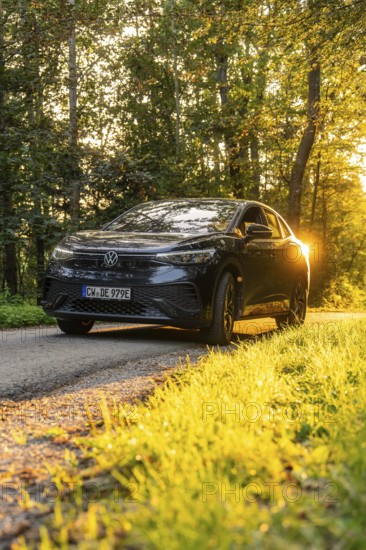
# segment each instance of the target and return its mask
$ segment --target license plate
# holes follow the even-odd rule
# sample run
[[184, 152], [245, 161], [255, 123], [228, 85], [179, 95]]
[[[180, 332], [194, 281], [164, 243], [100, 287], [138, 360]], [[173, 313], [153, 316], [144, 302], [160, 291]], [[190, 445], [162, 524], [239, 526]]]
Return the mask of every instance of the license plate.
[[82, 298], [92, 298], [114, 300], [131, 300], [131, 288], [109, 287], [105, 287], [82, 285]]

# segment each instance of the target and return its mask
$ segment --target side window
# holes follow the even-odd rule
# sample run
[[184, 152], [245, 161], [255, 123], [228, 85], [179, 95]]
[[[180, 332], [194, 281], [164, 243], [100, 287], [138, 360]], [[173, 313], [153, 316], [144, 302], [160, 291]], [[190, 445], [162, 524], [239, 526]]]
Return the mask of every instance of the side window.
[[283, 237], [286, 238], [291, 236], [291, 233], [289, 229], [282, 218], [278, 216], [277, 220], [278, 219], [280, 227], [281, 228]]
[[281, 233], [279, 224], [276, 215], [272, 212], [268, 210], [265, 210], [266, 218], [267, 216], [268, 225], [272, 230], [272, 239], [277, 239], [281, 238]]
[[259, 207], [250, 207], [244, 214], [240, 224], [239, 228], [243, 236], [244, 236], [246, 232], [246, 228], [251, 224], [254, 223], [258, 224], [262, 224], [266, 223], [264, 222], [261, 210]]

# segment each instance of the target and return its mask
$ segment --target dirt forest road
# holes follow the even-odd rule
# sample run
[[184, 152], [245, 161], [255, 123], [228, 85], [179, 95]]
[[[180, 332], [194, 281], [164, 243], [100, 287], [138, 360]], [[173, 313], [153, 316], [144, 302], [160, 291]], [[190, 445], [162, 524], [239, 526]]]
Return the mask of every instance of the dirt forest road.
[[[0, 399], [9, 399], [20, 400], [43, 395], [57, 388], [88, 380], [91, 376], [94, 381], [99, 375], [105, 380], [115, 368], [119, 370], [119, 377], [132, 379], [143, 374], [154, 373], [154, 366], [162, 360], [173, 366], [177, 361], [182, 360], [188, 355], [194, 360], [207, 352], [206, 346], [200, 342], [198, 332], [178, 330], [170, 327], [152, 326], [116, 326], [99, 325], [88, 336], [74, 337], [64, 335], [54, 327], [39, 327], [0, 331]], [[255, 335], [275, 330], [275, 322], [269, 319], [236, 323], [236, 336], [240, 339], [252, 339]], [[309, 312], [306, 323], [317, 324], [329, 323], [329, 329], [334, 330], [335, 324], [347, 319], [366, 318], [366, 313]]]

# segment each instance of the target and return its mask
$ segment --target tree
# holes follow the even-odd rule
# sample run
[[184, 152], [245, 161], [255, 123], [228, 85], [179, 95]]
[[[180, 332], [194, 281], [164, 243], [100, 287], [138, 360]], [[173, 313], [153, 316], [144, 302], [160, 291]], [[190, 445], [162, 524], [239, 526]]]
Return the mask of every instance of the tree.
[[68, 83], [69, 93], [69, 129], [68, 152], [70, 195], [70, 212], [72, 225], [76, 230], [79, 224], [80, 192], [80, 185], [79, 180], [80, 176], [80, 172], [78, 156], [78, 128], [77, 105], [77, 70], [76, 47], [76, 21], [75, 0], [67, 0], [69, 5], [69, 11], [68, 60], [69, 84]]
[[15, 215], [14, 195], [15, 189], [15, 175], [18, 164], [13, 155], [15, 150], [20, 147], [15, 129], [18, 110], [18, 106], [14, 101], [12, 105], [9, 99], [15, 79], [16, 71], [8, 66], [8, 62], [14, 54], [7, 45], [7, 40], [5, 28], [7, 21], [11, 19], [12, 14], [11, 9], [3, 4], [3, 0], [0, 0], [0, 191], [2, 199], [1, 208], [1, 242], [4, 252], [4, 282], [11, 294], [17, 293], [18, 285], [16, 244], [16, 235], [17, 223]]
[[298, 230], [300, 223], [303, 178], [314, 143], [318, 125], [320, 113], [320, 64], [316, 58], [312, 58], [310, 62], [311, 68], [308, 74], [308, 119], [300, 142], [291, 173], [289, 184], [289, 204], [288, 219], [294, 230]]

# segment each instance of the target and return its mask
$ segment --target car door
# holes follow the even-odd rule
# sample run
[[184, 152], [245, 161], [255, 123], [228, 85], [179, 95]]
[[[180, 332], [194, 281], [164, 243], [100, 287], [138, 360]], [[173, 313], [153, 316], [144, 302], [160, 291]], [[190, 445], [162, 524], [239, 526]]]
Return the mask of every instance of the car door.
[[[245, 301], [244, 316], [249, 315], [262, 315], [271, 312], [270, 304], [272, 297], [272, 283], [274, 276], [274, 271], [273, 254], [274, 244], [272, 239], [256, 238], [242, 245], [241, 256], [243, 265], [244, 277]], [[266, 217], [262, 208], [258, 206], [249, 205], [244, 212], [240, 222], [238, 228], [243, 236], [245, 235], [247, 226], [252, 223], [256, 223], [268, 226]]]
[[272, 312], [288, 311], [289, 307], [289, 288], [290, 272], [287, 260], [288, 250], [288, 237], [281, 227], [279, 219], [276, 213], [272, 210], [265, 207], [264, 212], [267, 220], [266, 225], [271, 228], [272, 232], [271, 243], [272, 241], [272, 255], [271, 274], [268, 283], [269, 302]]
[[288, 305], [289, 305], [297, 272], [296, 267], [302, 257], [302, 250], [300, 244], [294, 238], [294, 236], [285, 221], [279, 215], [277, 216], [281, 230], [283, 238], [285, 241], [283, 251], [282, 279], [283, 287], [283, 291], [287, 296]]

